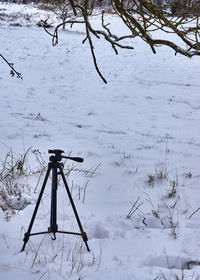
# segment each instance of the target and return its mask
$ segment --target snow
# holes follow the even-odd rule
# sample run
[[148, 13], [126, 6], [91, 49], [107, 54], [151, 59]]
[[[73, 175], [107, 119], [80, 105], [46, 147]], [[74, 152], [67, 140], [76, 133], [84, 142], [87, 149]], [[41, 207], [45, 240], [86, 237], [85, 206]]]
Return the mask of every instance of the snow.
[[[119, 280], [182, 279], [182, 273], [186, 279], [200, 279], [199, 232], [200, 228], [199, 193], [200, 172], [199, 168], [200, 148], [199, 121], [200, 116], [199, 75], [199, 57], [190, 59], [179, 55], [175, 56], [172, 50], [163, 47], [157, 48], [157, 55], [153, 55], [149, 47], [138, 39], [132, 41], [135, 50], [120, 50], [117, 57], [107, 43], [94, 38], [96, 54], [100, 69], [108, 81], [107, 86], [102, 82], [95, 71], [88, 44], [81, 45], [85, 36], [83, 27], [76, 25], [72, 31], [59, 31], [59, 45], [52, 47], [50, 37], [35, 24], [46, 14], [37, 11], [35, 18], [33, 7], [27, 7], [25, 12], [31, 14], [31, 25], [18, 18], [24, 28], [9, 26], [9, 21], [1, 20], [1, 51], [23, 76], [23, 80], [10, 76], [8, 66], [1, 60], [0, 95], [0, 133], [0, 161], [4, 161], [11, 149], [16, 160], [31, 147], [26, 159], [26, 174], [12, 178], [18, 191], [7, 196], [9, 209], [0, 212], [0, 271], [1, 279], [56, 279]], [[28, 227], [45, 173], [39, 178], [41, 167], [35, 155], [40, 156], [47, 166], [49, 156], [48, 149], [61, 149], [72, 156], [84, 157], [84, 163], [65, 162], [65, 169], [69, 174], [67, 180], [84, 229], [88, 236], [91, 252], [87, 252], [85, 245], [79, 237], [57, 233], [55, 242], [50, 235], [31, 236], [24, 252], [20, 252], [23, 244], [23, 237]], [[79, 231], [71, 206], [62, 182], [58, 188], [58, 225], [60, 230]], [[50, 177], [31, 232], [47, 231], [49, 224], [51, 181]], [[1, 4], [0, 8], [6, 9], [12, 13], [17, 12], [20, 7], [24, 9], [23, 5], [9, 5]], [[122, 33], [121, 24], [115, 16], [109, 15], [115, 29]], [[134, 204], [133, 212], [129, 218], [126, 217]], [[0, 191], [5, 188], [0, 181]], [[97, 22], [97, 16], [92, 21]], [[34, 150], [41, 151], [34, 154]]]

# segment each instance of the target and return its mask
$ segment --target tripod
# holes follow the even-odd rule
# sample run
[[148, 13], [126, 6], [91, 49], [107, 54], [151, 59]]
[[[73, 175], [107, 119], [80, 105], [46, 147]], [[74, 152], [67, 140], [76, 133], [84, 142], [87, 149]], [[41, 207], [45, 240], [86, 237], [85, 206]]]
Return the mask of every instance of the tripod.
[[[83, 162], [83, 159], [78, 157], [73, 157], [61, 156], [64, 151], [55, 149], [57, 150], [49, 150], [48, 152], [55, 155], [50, 156], [49, 160], [48, 167], [44, 180], [34, 211], [29, 225], [28, 230], [25, 234], [23, 239], [24, 243], [21, 251], [24, 251], [26, 244], [28, 241], [30, 236], [39, 235], [49, 233], [53, 233], [52, 239], [55, 240], [56, 238], [56, 233], [60, 233], [76, 235], [82, 236], [84, 242], [88, 251], [90, 251], [89, 247], [87, 243], [88, 240], [87, 235], [84, 231], [82, 226], [74, 203], [65, 177], [63, 171], [64, 164], [60, 162], [63, 158], [72, 160], [78, 162]], [[61, 175], [72, 207], [74, 213], [81, 233], [72, 232], [60, 231], [59, 232], [57, 222], [57, 197], [58, 179], [58, 175]], [[51, 201], [50, 222], [50, 226], [47, 231], [34, 233], [30, 233], [40, 204], [49, 175], [52, 169], [52, 178]]]

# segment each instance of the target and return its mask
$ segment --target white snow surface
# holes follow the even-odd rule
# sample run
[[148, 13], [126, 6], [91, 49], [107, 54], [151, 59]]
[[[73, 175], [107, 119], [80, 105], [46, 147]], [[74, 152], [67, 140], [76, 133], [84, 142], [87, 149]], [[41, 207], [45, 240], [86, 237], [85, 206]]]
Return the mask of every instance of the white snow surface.
[[[29, 27], [21, 17], [17, 19], [23, 27], [13, 27], [8, 20], [0, 20], [1, 52], [23, 76], [23, 80], [10, 76], [8, 67], [1, 59], [0, 70], [0, 160], [3, 162], [7, 153], [11, 150], [16, 154], [22, 154], [30, 147], [39, 151], [48, 164], [48, 149], [61, 149], [73, 156], [82, 156], [85, 162], [75, 164], [72, 171], [67, 179], [84, 229], [88, 236], [88, 242], [91, 252], [87, 252], [81, 238], [71, 235], [57, 234], [54, 242], [50, 234], [35, 236], [31, 236], [24, 252], [20, 252], [23, 244], [23, 237], [28, 228], [45, 172], [37, 185], [39, 174], [15, 178], [26, 186], [20, 197], [21, 205], [13, 195], [8, 199], [13, 203], [14, 210], [8, 213], [0, 209], [0, 279], [30, 280], [49, 279], [125, 280], [200, 279], [200, 211], [197, 211], [200, 206], [200, 136], [199, 132], [200, 104], [199, 57], [189, 59], [179, 55], [174, 56], [174, 52], [164, 47], [157, 48], [157, 54], [153, 55], [149, 47], [138, 39], [128, 42], [134, 46], [134, 50], [119, 50], [119, 56], [115, 55], [109, 45], [103, 40], [94, 39], [97, 58], [101, 71], [108, 81], [106, 86], [95, 72], [88, 43], [82, 44], [85, 35], [83, 26], [74, 26], [73, 30], [59, 31], [59, 44], [52, 48], [50, 36], [34, 24], [46, 14], [37, 10], [37, 16], [32, 18], [35, 8], [29, 6], [24, 13], [32, 15]], [[58, 188], [58, 225], [60, 230], [79, 231], [67, 194], [61, 182]], [[47, 231], [49, 224], [51, 181], [50, 177], [31, 232]], [[17, 13], [19, 8], [26, 9], [21, 5], [10, 5], [0, 4], [1, 12]], [[123, 27], [116, 17], [108, 15], [116, 30], [123, 33]], [[35, 159], [30, 156], [29, 163], [30, 167], [36, 165]], [[82, 170], [96, 170], [95, 174], [87, 173]], [[137, 201], [129, 218], [126, 216]], [[97, 22], [100, 18], [94, 17], [93, 22]]]

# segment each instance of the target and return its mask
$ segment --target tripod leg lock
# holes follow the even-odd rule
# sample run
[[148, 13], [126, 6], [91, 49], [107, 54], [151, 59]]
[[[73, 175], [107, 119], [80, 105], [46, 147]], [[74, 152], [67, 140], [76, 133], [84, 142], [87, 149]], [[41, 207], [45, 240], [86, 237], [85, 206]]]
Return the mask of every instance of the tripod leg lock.
[[25, 232], [23, 241], [26, 243], [28, 242], [30, 234], [28, 233], [26, 233]]
[[88, 239], [86, 232], [84, 232], [82, 233], [82, 237], [85, 243], [86, 241], [87, 243]]

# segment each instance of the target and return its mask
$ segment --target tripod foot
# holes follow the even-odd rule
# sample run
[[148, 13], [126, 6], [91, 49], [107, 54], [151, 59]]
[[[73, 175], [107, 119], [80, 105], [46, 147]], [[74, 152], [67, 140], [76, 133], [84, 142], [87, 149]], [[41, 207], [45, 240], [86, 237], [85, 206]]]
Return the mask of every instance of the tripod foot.
[[88, 245], [86, 241], [85, 244], [88, 252], [90, 252], [89, 246]]

